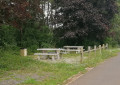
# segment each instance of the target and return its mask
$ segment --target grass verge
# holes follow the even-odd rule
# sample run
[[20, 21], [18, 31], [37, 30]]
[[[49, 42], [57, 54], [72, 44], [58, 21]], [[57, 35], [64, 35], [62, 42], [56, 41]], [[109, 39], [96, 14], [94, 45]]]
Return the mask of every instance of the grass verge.
[[[16, 81], [18, 85], [59, 85], [57, 84], [62, 85], [65, 80], [74, 75], [80, 72], [83, 73], [87, 72], [86, 71], [85, 69], [89, 67], [94, 67], [101, 62], [105, 61], [104, 60], [117, 55], [117, 54], [120, 50], [118, 49], [111, 49], [107, 50], [103, 50], [101, 55], [98, 50], [95, 57], [95, 55], [93, 51], [88, 58], [88, 53], [83, 54], [85, 55], [83, 56], [87, 58], [82, 62], [84, 63], [76, 63], [72, 64], [63, 62], [55, 63], [45, 62], [34, 60], [30, 57], [22, 57], [18, 55], [18, 52], [9, 51], [5, 52], [4, 51], [4, 55], [1, 57], [0, 58], [0, 82], [4, 82], [6, 80], [11, 80], [11, 79]], [[80, 55], [78, 54], [74, 54], [68, 54], [62, 55], [66, 58], [75, 58]]]

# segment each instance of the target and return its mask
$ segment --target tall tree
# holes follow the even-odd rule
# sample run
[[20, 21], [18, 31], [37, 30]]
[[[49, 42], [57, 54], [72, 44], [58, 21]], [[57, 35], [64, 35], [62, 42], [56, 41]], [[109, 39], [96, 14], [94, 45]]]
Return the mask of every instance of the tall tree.
[[[107, 36], [109, 30], [111, 26], [110, 21], [117, 12], [117, 9], [116, 0], [55, 0], [56, 5], [56, 9], [55, 22], [58, 22], [55, 24], [58, 24], [57, 28], [55, 30], [55, 36], [57, 36], [61, 39], [65, 40], [65, 43], [70, 45], [71, 44], [77, 44], [77, 45], [85, 41], [85, 40], [98, 41], [98, 40], [100, 41], [104, 40], [105, 36]], [[67, 42], [69, 43], [66, 43]]]
[[[24, 28], [26, 24], [27, 26], [26, 22], [27, 24], [30, 20], [30, 23], [32, 20], [33, 24], [35, 22], [39, 22], [39, 25], [41, 25], [40, 20], [41, 22], [41, 17], [43, 14], [43, 10], [40, 8], [41, 0], [0, 0], [0, 26], [3, 24], [10, 25], [19, 29], [20, 33], [21, 39], [20, 39], [22, 43], [23, 30], [23, 26]], [[39, 27], [40, 29], [40, 26]]]
[[19, 26], [16, 28], [20, 28], [21, 24], [19, 23], [24, 22], [26, 22], [24, 21], [32, 19], [35, 20], [40, 20], [42, 15], [43, 15], [43, 10], [40, 8], [41, 0], [0, 0], [0, 24], [4, 23], [5, 25], [5, 23], [10, 24], [14, 26]]

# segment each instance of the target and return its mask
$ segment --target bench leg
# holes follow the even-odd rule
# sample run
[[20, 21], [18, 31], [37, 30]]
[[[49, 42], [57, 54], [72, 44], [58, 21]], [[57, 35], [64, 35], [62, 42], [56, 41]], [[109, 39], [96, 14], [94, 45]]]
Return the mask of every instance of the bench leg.
[[59, 60], [60, 59], [60, 55], [57, 55], [57, 59]]
[[60, 53], [60, 59], [62, 59], [62, 55], [64, 54]]
[[40, 56], [38, 56], [38, 60], [40, 60]]
[[55, 61], [55, 57], [53, 55], [52, 57], [52, 61]]
[[71, 49], [67, 48], [67, 53], [71, 53], [70, 52], [69, 50]]

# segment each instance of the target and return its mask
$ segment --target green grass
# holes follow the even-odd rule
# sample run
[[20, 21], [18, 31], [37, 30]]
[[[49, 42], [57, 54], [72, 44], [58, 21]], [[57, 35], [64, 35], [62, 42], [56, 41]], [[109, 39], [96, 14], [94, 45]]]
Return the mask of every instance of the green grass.
[[35, 79], [29, 78], [22, 83], [23, 84], [37, 84], [38, 83]]
[[[30, 57], [21, 57], [18, 52], [9, 51], [5, 52], [3, 57], [0, 57], [0, 81], [5, 80], [9, 75], [11, 79], [21, 80], [18, 78], [13, 78], [16, 76], [15, 74], [23, 75], [26, 78], [18, 85], [58, 85], [58, 84], [62, 85], [63, 81], [64, 81], [70, 77], [80, 72], [83, 73], [87, 72], [86, 71], [85, 68], [89, 67], [93, 67], [100, 63], [101, 62], [105, 61], [104, 60], [116, 55], [120, 50], [118, 49], [112, 49], [112, 51], [108, 50], [104, 50], [101, 55], [98, 50], [96, 56], [95, 56], [94, 52], [92, 52], [89, 57], [90, 58], [85, 59], [82, 63], [71, 64], [63, 62], [55, 63], [45, 62], [34, 60]], [[74, 58], [78, 56], [79, 56], [79, 54], [71, 53], [73, 54], [68, 54], [62, 55], [66, 58]], [[84, 56], [87, 57], [88, 57], [88, 53], [85, 53]], [[37, 77], [33, 77], [33, 75], [37, 75]]]
[[63, 54], [63, 57], [68, 58], [73, 58], [81, 55], [79, 54], [75, 54], [77, 53], [73, 52], [68, 54]]

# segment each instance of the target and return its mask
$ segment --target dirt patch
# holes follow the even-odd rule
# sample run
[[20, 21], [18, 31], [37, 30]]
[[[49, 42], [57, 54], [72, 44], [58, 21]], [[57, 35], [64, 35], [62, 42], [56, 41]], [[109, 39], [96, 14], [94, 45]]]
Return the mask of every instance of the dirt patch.
[[16, 85], [20, 83], [19, 81], [12, 79], [8, 79], [10, 80], [2, 80], [4, 81], [0, 82], [0, 85]]
[[14, 73], [8, 76], [3, 77], [0, 82], [0, 85], [16, 85], [21, 83], [30, 78], [31, 79], [35, 79], [37, 81], [42, 81], [48, 78], [53, 74], [49, 73], [45, 73], [47, 72], [43, 73], [41, 74], [43, 75], [40, 75], [36, 73], [21, 73], [17, 72], [19, 73], [15, 72]]
[[95, 67], [89, 67], [84, 69], [88, 70], [86, 71], [89, 71], [93, 69]]

